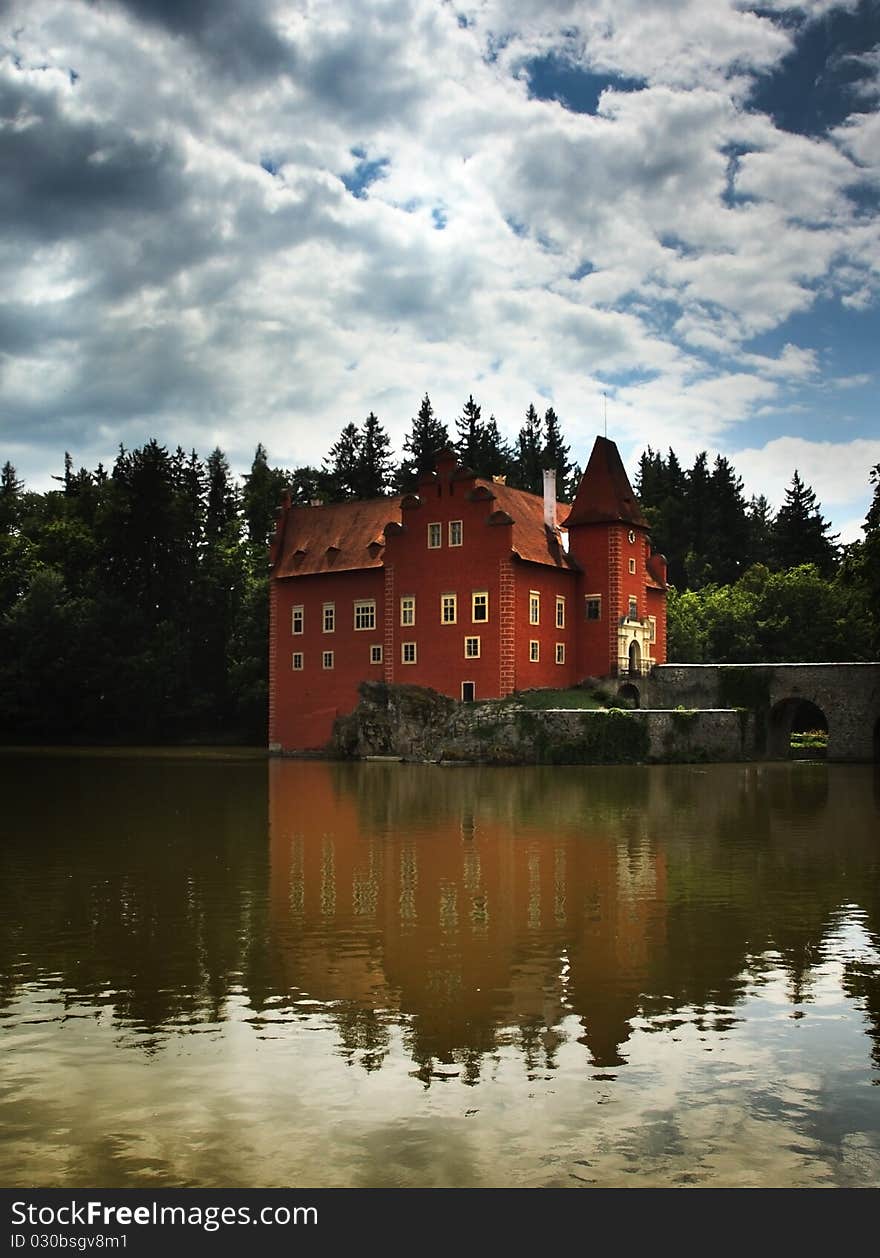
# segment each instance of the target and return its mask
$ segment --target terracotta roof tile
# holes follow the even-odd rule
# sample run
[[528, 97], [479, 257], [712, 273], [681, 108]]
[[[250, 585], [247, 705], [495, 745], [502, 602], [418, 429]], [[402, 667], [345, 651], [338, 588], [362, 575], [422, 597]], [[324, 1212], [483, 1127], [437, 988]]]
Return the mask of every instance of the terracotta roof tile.
[[589, 461], [570, 511], [564, 522], [566, 528], [580, 524], [621, 521], [645, 528], [649, 526], [641, 510], [622, 463], [616, 444], [606, 438], [597, 436]]
[[360, 501], [343, 502], [316, 507], [290, 506], [283, 521], [278, 558], [273, 569], [273, 577], [284, 577], [382, 567], [384, 532], [387, 523], [400, 520], [400, 497], [387, 497]]

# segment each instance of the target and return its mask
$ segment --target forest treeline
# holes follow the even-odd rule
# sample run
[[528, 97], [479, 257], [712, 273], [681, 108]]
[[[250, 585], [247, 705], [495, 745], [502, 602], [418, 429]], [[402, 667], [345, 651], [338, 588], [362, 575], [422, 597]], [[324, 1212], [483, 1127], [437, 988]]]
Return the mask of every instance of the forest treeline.
[[[267, 547], [283, 493], [302, 503], [392, 494], [413, 486], [421, 469], [433, 467], [435, 451], [449, 444], [480, 476], [505, 475], [508, 483], [540, 494], [544, 467], [555, 467], [562, 497], [570, 499], [581, 476], [552, 407], [542, 416], [530, 405], [513, 444], [504, 441], [493, 416], [483, 421], [480, 406], [469, 396], [452, 432], [438, 419], [426, 394], [406, 436], [401, 460], [395, 463], [388, 435], [375, 414], [344, 428], [319, 467], [273, 468], [261, 443], [246, 476], [235, 478], [219, 448], [206, 457], [150, 441], [138, 450], [120, 449], [112, 468], [76, 469], [69, 453], [52, 491], [29, 491], [9, 461], [0, 473], [0, 736], [4, 741], [47, 740], [265, 742], [267, 695]], [[764, 498], [745, 499], [741, 480], [727, 459], [699, 454], [690, 468], [649, 448], [641, 457], [635, 487], [651, 525], [654, 548], [666, 554], [669, 566], [669, 659], [727, 662], [877, 658], [880, 650], [880, 464], [867, 472], [874, 491], [862, 542], [840, 547], [812, 492], [796, 471], [775, 516]]]

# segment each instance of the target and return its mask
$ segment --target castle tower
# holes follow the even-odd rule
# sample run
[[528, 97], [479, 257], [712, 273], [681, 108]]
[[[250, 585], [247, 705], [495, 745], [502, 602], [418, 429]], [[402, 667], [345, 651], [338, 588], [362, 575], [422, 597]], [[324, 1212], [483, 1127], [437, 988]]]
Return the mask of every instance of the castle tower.
[[651, 554], [648, 522], [643, 515], [614, 442], [598, 435], [571, 509], [563, 524], [569, 534], [569, 554], [579, 566], [579, 597], [582, 606], [578, 666], [582, 676], [639, 676], [648, 672], [653, 663], [665, 661], [665, 561]]

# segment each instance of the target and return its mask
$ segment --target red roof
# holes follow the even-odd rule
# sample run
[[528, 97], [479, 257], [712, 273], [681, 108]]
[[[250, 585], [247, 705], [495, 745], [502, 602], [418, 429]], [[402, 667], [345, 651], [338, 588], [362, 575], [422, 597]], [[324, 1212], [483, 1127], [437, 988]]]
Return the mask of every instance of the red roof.
[[[386, 526], [391, 523], [401, 524], [401, 497], [358, 500], [313, 507], [286, 506], [279, 521], [274, 554], [273, 576], [279, 578], [382, 567]], [[510, 527], [511, 552], [523, 560], [561, 568], [576, 567], [561, 546], [559, 537], [544, 525], [543, 497], [481, 478], [474, 478], [474, 486], [486, 500], [486, 523]], [[567, 504], [557, 503], [557, 519], [566, 512]]]
[[606, 438], [597, 436], [589, 461], [570, 511], [563, 526], [570, 529], [573, 525], [621, 521], [648, 529], [648, 523], [641, 510], [622, 463], [616, 444]]
[[350, 501], [314, 507], [291, 506], [285, 509], [279, 524], [281, 531], [273, 574], [276, 578], [381, 567], [384, 544], [384, 529], [389, 522], [400, 522], [400, 497], [385, 497], [360, 501]]

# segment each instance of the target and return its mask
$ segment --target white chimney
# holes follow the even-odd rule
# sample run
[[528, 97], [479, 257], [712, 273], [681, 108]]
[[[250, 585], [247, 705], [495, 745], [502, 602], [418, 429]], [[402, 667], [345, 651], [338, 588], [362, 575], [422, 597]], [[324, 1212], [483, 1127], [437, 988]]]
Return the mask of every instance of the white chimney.
[[556, 468], [543, 470], [544, 506], [544, 523], [551, 531], [556, 532], [557, 528], [556, 509]]

